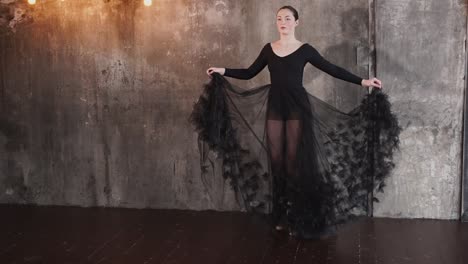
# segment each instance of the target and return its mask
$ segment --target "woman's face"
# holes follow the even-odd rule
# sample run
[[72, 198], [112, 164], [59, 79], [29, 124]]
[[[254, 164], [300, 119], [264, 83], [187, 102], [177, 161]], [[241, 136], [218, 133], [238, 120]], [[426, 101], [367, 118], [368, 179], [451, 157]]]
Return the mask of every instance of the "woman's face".
[[276, 20], [277, 28], [280, 34], [289, 34], [294, 33], [295, 28], [298, 24], [298, 22], [295, 18], [292, 12], [288, 9], [282, 9], [278, 11]]

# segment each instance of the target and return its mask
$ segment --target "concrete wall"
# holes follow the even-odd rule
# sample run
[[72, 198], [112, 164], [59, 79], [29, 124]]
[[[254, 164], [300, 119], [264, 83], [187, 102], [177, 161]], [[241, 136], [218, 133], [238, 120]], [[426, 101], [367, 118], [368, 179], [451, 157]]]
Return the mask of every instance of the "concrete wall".
[[[13, 7], [24, 11], [29, 22], [17, 25], [14, 33], [4, 34], [0, 40], [2, 85], [0, 136], [1, 155], [0, 164], [0, 202], [11, 203], [59, 204], [63, 205], [180, 208], [202, 209], [214, 207], [208, 201], [199, 177], [199, 167], [196, 137], [187, 120], [193, 104], [201, 92], [203, 82], [208, 81], [204, 71], [210, 62], [237, 61], [235, 49], [242, 25], [231, 23], [232, 19], [242, 21], [244, 3], [240, 1], [223, 2], [213, 1], [156, 1], [152, 7], [144, 7], [141, 1], [118, 1], [75, 0], [71, 1], [50, 1], [30, 7], [23, 3]], [[224, 206], [230, 209], [229, 200]]]
[[401, 151], [397, 157], [397, 165], [381, 204], [375, 208], [375, 215], [399, 217], [414, 217], [455, 219], [459, 217], [460, 203], [462, 112], [463, 108], [465, 65], [466, 55], [465, 51], [467, 2], [458, 0], [434, 0], [422, 1], [414, 0], [394, 1], [376, 1], [376, 16], [377, 74], [383, 81], [398, 114], [403, 130], [401, 137]]
[[[367, 77], [366, 57], [356, 61], [358, 50], [368, 46], [368, 0], [339, 1], [213, 1], [155, 0], [152, 7], [143, 7], [142, 1], [104, 0], [50, 1], [31, 7], [14, 0], [0, 0], [0, 94], [0, 202], [70, 205], [238, 210], [228, 186], [218, 174], [203, 184], [200, 175], [196, 135], [186, 120], [204, 82], [208, 81], [205, 71], [208, 66], [231, 67], [248, 67], [265, 43], [276, 40], [275, 11], [284, 4], [291, 4], [300, 10], [300, 25], [297, 32], [298, 39], [311, 43], [328, 59], [363, 77]], [[382, 216], [452, 218], [457, 217], [459, 194], [461, 117], [465, 53], [464, 49], [466, 2], [452, 0], [408, 1], [376, 1], [377, 72], [390, 96], [403, 127], [402, 150], [397, 157], [398, 165], [375, 213]], [[308, 65], [305, 70], [304, 84], [310, 92], [344, 110], [349, 110], [359, 102], [365, 92], [363, 88], [331, 77]], [[249, 81], [233, 80], [237, 84], [249, 86], [268, 82], [268, 71], [264, 70], [259, 76]]]
[[[461, 197], [462, 199], [462, 204], [461, 219], [464, 221], [468, 221], [468, 164], [468, 158], [467, 154], [468, 154], [466, 147], [465, 147], [463, 151], [464, 152], [463, 163], [463, 173], [464, 173], [462, 181], [462, 187], [463, 189]], [[467, 123], [468, 125], [468, 115], [465, 114], [463, 118], [464, 119], [464, 123], [463, 144], [464, 146], [468, 146], [468, 130], [465, 128], [468, 128]], [[465, 65], [465, 89], [468, 88], [468, 80], [467, 76], [468, 70], [468, 52], [466, 53], [467, 59]], [[465, 111], [467, 110], [466, 105], [468, 94], [465, 92], [464, 96], [465, 100]], [[468, 19], [467, 17], [466, 38], [468, 38]], [[467, 49], [466, 46], [466, 41], [465, 44], [465, 49]], [[468, 10], [468, 4], [467, 7]]]

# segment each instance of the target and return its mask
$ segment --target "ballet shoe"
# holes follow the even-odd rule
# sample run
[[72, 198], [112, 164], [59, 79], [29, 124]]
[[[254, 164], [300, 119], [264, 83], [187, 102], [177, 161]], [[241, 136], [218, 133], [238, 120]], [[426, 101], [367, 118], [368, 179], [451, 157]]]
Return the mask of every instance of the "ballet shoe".
[[286, 229], [284, 225], [280, 224], [278, 224], [275, 226], [275, 230], [280, 231], [282, 231]]
[[283, 231], [283, 230], [287, 229], [287, 221], [285, 213], [284, 215], [283, 213], [280, 217], [279, 216], [275, 222], [275, 230], [279, 231]]

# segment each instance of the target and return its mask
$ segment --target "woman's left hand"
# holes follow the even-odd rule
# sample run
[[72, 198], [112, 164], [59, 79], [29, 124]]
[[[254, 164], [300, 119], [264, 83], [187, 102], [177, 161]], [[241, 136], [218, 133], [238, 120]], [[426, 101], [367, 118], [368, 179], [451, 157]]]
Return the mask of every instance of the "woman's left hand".
[[382, 84], [380, 80], [376, 78], [371, 78], [373, 79], [363, 79], [361, 85], [364, 87], [373, 87], [382, 88]]

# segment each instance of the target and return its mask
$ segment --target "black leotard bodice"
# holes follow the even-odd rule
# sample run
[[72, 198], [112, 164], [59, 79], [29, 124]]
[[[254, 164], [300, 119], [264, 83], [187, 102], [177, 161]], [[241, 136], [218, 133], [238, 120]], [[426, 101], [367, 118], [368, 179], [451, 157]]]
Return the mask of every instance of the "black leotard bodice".
[[[224, 75], [230, 77], [241, 79], [250, 79], [257, 75], [267, 64], [270, 73], [271, 89], [269, 96], [269, 104], [270, 110], [276, 110], [276, 116], [280, 115], [283, 118], [288, 118], [292, 112], [297, 112], [297, 107], [300, 107], [300, 100], [307, 95], [303, 85], [303, 74], [304, 68], [307, 62], [311, 64], [334, 77], [356, 84], [361, 85], [362, 78], [338, 66], [331, 63], [321, 56], [319, 52], [314, 47], [307, 43], [302, 44], [297, 50], [285, 56], [279, 56], [275, 54], [270, 43], [266, 43], [256, 59], [249, 68], [241, 69], [226, 68]], [[270, 118], [273, 114], [274, 113], [270, 113]]]

